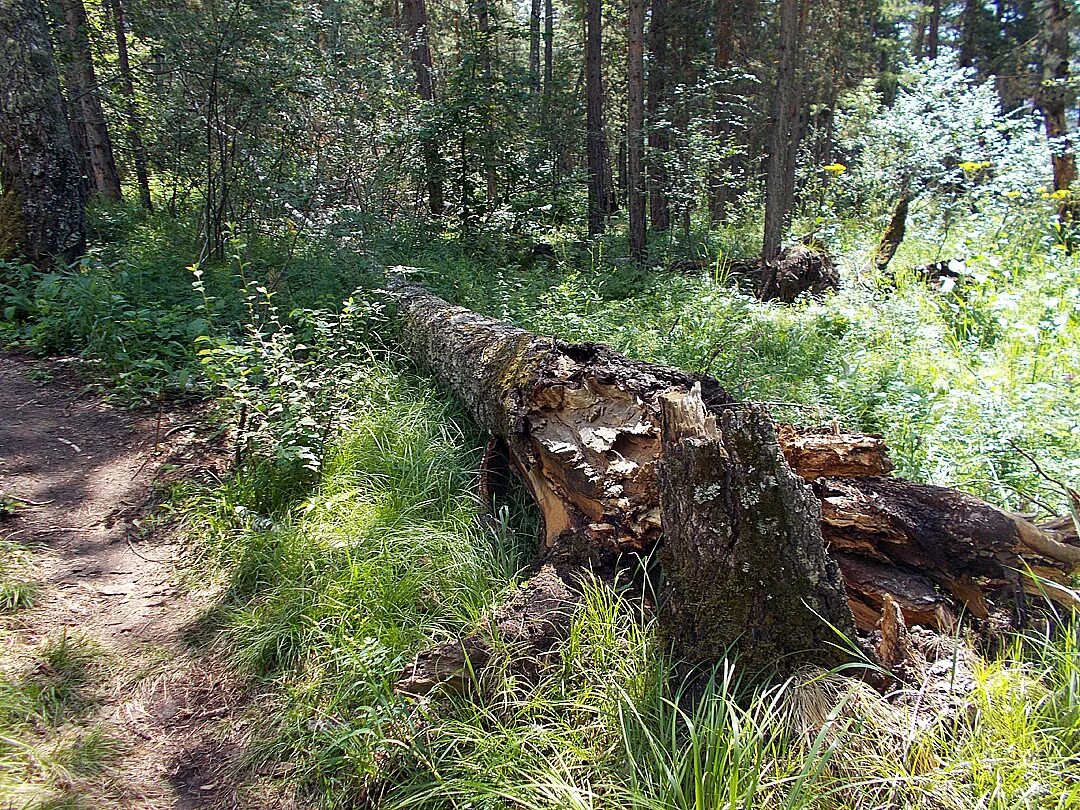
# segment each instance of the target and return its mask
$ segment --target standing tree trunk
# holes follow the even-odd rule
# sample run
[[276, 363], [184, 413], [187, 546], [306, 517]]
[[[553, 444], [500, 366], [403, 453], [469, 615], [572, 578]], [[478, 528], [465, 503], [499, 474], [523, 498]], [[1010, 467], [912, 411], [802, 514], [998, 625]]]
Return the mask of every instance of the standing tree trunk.
[[649, 64], [647, 110], [649, 126], [648, 143], [650, 154], [648, 161], [648, 175], [650, 224], [653, 230], [666, 232], [670, 227], [670, 209], [666, 191], [667, 185], [667, 174], [663, 159], [670, 147], [669, 133], [660, 120], [660, 111], [665, 97], [667, 60], [667, 0], [652, 0], [649, 39]]
[[544, 0], [544, 68], [543, 89], [545, 109], [550, 102], [552, 90], [553, 76], [553, 55], [554, 21], [553, 0]]
[[932, 61], [937, 59], [939, 46], [940, 34], [941, 6], [941, 0], [932, 0], [929, 18], [927, 37], [927, 57]]
[[149, 184], [147, 153], [142, 136], [143, 123], [139, 114], [135, 93], [133, 77], [129, 58], [124, 0], [110, 0], [116, 41], [121, 91], [125, 99], [127, 123], [127, 134], [132, 153], [141, 204], [148, 212], [153, 210]]
[[1047, 137], [1050, 142], [1055, 191], [1064, 193], [1058, 208], [1059, 223], [1063, 226], [1075, 223], [1079, 205], [1069, 194], [1076, 175], [1075, 157], [1067, 139], [1068, 129], [1066, 115], [1072, 104], [1072, 92], [1069, 86], [1069, 11], [1064, 0], [1047, 0], [1045, 9], [1043, 73], [1037, 101], [1043, 115]]
[[483, 139], [483, 161], [485, 173], [486, 204], [489, 212], [494, 209], [498, 191], [498, 176], [495, 160], [494, 117], [495, 113], [492, 99], [493, 83], [492, 60], [492, 46], [493, 34], [489, 4], [488, 0], [476, 0], [475, 10], [480, 41], [480, 65], [483, 76], [483, 118], [488, 124]]
[[541, 0], [531, 0], [530, 11], [530, 36], [529, 71], [532, 93], [539, 94], [541, 90], [540, 59]]
[[70, 112], [72, 133], [78, 154], [82, 160], [90, 191], [115, 200], [121, 199], [121, 188], [110, 137], [100, 99], [88, 33], [88, 20], [82, 0], [56, 0], [54, 7], [64, 81]]
[[766, 166], [765, 215], [763, 246], [763, 276], [760, 293], [763, 298], [769, 298], [773, 285], [773, 263], [779, 254], [786, 220], [785, 204], [790, 197], [788, 189], [793, 186], [794, 178], [790, 176], [793, 165], [789, 158], [795, 131], [797, 112], [797, 93], [799, 34], [804, 0], [782, 0], [780, 10], [780, 33], [776, 83], [771, 106]]
[[[432, 75], [432, 59], [428, 35], [428, 17], [424, 0], [403, 0], [401, 15], [408, 43], [409, 57], [414, 71], [418, 96], [430, 107], [434, 101], [434, 87]], [[429, 209], [433, 216], [441, 216], [445, 209], [443, 186], [443, 165], [434, 128], [430, 124], [422, 128], [421, 140]]]
[[43, 269], [56, 257], [70, 263], [81, 254], [85, 243], [84, 185], [66, 117], [45, 14], [40, 0], [0, 0], [0, 179], [4, 190], [0, 203], [0, 252], [7, 256], [21, 255]]
[[628, 179], [627, 184], [630, 254], [638, 264], [644, 261], [646, 253], [645, 193], [642, 174], [643, 155], [644, 91], [644, 0], [629, 0], [627, 21], [628, 31], [627, 100], [628, 109], [627, 118]]
[[962, 23], [960, 47], [958, 57], [958, 62], [961, 67], [970, 67], [974, 65], [977, 47], [978, 20], [981, 9], [981, 0], [965, 0], [962, 15]]
[[604, 233], [606, 216], [612, 211], [610, 180], [610, 169], [604, 128], [602, 66], [602, 0], [587, 0], [585, 17], [586, 37], [585, 70], [587, 105], [587, 158], [589, 174], [588, 185], [588, 229], [590, 236]]
[[[734, 41], [734, 12], [735, 0], [716, 0], [713, 65], [717, 82], [731, 66]], [[712, 173], [709, 186], [709, 211], [711, 221], [715, 223], [723, 220], [726, 212], [728, 190], [726, 173], [731, 169], [731, 160], [721, 157]], [[729, 130], [728, 123], [725, 119], [725, 96], [722, 85], [718, 84], [714, 96], [714, 108], [711, 129], [713, 137], [719, 141]]]

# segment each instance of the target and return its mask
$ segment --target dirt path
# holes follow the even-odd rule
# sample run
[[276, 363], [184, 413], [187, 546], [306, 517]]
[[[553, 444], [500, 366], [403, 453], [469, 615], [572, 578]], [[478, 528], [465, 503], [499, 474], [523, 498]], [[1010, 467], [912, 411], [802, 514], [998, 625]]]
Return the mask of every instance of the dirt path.
[[[212, 658], [197, 648], [208, 643], [191, 629], [217, 596], [212, 588], [200, 590], [184, 586], [177, 566], [181, 549], [168, 530], [156, 529], [149, 505], [160, 482], [206, 471], [216, 463], [197, 413], [178, 411], [137, 416], [80, 393], [82, 388], [65, 366], [0, 355], [0, 492], [24, 501], [0, 524], [0, 536], [30, 549], [37, 592], [33, 607], [0, 618], [0, 670], [9, 675], [32, 664], [34, 653], [60, 636], [101, 651], [88, 685], [93, 713], [73, 723], [98, 725], [118, 740], [120, 753], [101, 776], [59, 787], [91, 806], [135, 808], [182, 808], [238, 806], [226, 773], [242, 738], [241, 695]], [[41, 740], [62, 731], [44, 729]]]

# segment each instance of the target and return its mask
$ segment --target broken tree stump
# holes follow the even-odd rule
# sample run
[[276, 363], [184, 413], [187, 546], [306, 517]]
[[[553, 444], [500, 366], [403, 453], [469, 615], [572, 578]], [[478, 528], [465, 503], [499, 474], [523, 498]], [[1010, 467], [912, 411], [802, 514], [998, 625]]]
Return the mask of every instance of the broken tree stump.
[[716, 661], [737, 649], [739, 663], [754, 672], [773, 668], [787, 655], [829, 667], [851, 660], [837, 633], [856, 637], [840, 570], [826, 552], [820, 529], [820, 506], [811, 489], [787, 466], [778, 443], [775, 428], [763, 407], [751, 405], [728, 408], [717, 414], [707, 413], [696, 386], [688, 393], [677, 391], [661, 396], [662, 432], [660, 479], [664, 540], [659, 554], [664, 572], [664, 597], [661, 603], [661, 628], [677, 660], [693, 664]]

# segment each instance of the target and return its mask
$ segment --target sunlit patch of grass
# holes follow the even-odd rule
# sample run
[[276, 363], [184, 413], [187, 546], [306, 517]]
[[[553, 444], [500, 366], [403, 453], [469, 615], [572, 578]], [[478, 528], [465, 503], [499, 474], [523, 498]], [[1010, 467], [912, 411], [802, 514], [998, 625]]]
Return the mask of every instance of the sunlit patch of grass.
[[102, 697], [100, 687], [107, 664], [102, 650], [87, 638], [62, 633], [47, 640], [24, 661], [0, 675], [0, 807], [61, 808], [86, 806], [86, 799], [100, 793], [99, 779], [105, 778], [124, 748], [118, 737], [107, 728], [87, 719]]
[[31, 577], [30, 555], [24, 547], [12, 541], [0, 540], [0, 614], [11, 613], [26, 609], [32, 606], [37, 590], [36, 584]]

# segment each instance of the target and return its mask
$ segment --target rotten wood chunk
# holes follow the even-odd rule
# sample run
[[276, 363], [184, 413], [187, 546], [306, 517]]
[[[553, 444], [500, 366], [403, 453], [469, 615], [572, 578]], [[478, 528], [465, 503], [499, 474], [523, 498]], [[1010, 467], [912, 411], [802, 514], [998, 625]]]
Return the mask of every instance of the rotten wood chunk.
[[838, 566], [826, 553], [820, 530], [820, 507], [811, 490], [788, 467], [778, 445], [776, 431], [764, 407], [749, 405], [723, 409], [718, 415], [707, 412], [696, 387], [689, 393], [673, 392], [661, 397], [663, 441], [660, 474], [665, 539], [660, 552], [665, 575], [660, 628], [678, 660], [693, 664], [715, 661], [734, 651], [741, 665], [752, 671], [793, 668], [809, 662], [831, 666], [851, 659], [842, 649], [837, 630], [854, 639], [854, 624]]
[[881, 435], [842, 432], [838, 430], [824, 429], [807, 430], [784, 424], [779, 431], [779, 441], [787, 462], [796, 473], [805, 480], [812, 481], [822, 477], [837, 477], [841, 478], [888, 475], [895, 467], [888, 455], [888, 449]]
[[457, 694], [465, 693], [482, 678], [484, 671], [498, 653], [506, 656], [511, 674], [534, 684], [560, 644], [566, 637], [582, 598], [570, 575], [547, 564], [537, 574], [516, 589], [510, 598], [475, 632], [464, 638], [445, 642], [422, 652], [402, 673], [395, 686], [396, 693], [413, 697], [425, 696], [437, 688]]
[[909, 623], [927, 626], [949, 632], [955, 627], [956, 617], [947, 598], [938, 591], [931, 580], [919, 574], [894, 565], [868, 560], [848, 554], [835, 552], [831, 555], [836, 559], [842, 573], [856, 623], [860, 631], [867, 632], [875, 629], [888, 597], [898, 604]]

